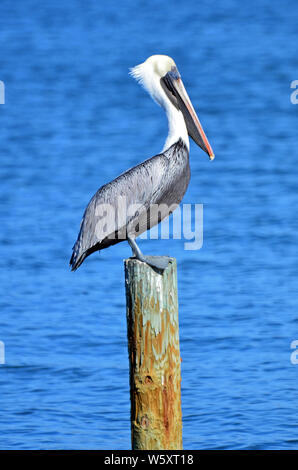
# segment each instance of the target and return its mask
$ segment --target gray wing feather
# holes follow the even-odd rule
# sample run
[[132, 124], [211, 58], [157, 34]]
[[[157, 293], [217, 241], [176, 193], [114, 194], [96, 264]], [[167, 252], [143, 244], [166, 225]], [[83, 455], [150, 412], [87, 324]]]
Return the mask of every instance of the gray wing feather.
[[112, 236], [116, 232], [120, 232], [125, 229], [135, 215], [127, 212], [124, 218], [115, 217], [113, 210], [117, 210], [117, 205], [125, 203], [127, 208], [132, 206], [141, 204], [145, 211], [152, 204], [158, 203], [163, 185], [161, 184], [166, 174], [169, 164], [169, 160], [165, 154], [160, 154], [147, 160], [125, 172], [109, 183], [101, 187], [95, 194], [90, 201], [84, 213], [78, 238], [73, 248], [74, 251], [72, 259], [73, 263], [85, 252], [94, 246], [97, 245], [107, 238]]

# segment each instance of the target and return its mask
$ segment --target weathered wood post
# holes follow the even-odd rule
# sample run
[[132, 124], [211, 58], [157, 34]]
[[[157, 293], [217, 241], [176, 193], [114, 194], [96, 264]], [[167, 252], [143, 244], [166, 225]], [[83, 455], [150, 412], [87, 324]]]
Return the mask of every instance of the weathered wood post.
[[134, 258], [130, 258], [125, 261], [125, 271], [127, 312], [128, 344], [130, 368], [131, 426], [132, 442], [132, 449], [145, 450], [182, 449], [181, 379], [177, 288], [177, 267], [175, 258], [171, 258], [168, 267], [162, 272], [156, 270]]

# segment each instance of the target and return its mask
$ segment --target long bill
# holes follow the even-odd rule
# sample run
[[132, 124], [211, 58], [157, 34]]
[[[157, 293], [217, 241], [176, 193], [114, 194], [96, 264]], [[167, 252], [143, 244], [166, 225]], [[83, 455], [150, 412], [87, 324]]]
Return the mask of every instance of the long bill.
[[210, 144], [205, 134], [201, 124], [189, 98], [177, 68], [175, 67], [162, 78], [161, 81], [162, 86], [171, 101], [183, 114], [189, 136], [193, 139], [195, 143], [203, 149], [209, 156], [210, 160], [214, 160], [214, 154]]

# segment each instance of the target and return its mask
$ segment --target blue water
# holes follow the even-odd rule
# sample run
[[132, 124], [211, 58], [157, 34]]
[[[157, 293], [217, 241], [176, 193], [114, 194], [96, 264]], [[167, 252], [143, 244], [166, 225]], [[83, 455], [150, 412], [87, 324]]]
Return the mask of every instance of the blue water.
[[204, 204], [204, 244], [200, 251], [185, 251], [183, 240], [140, 241], [145, 254], [170, 254], [178, 260], [184, 447], [188, 449], [297, 449], [297, 381], [298, 365], [292, 365], [290, 343], [298, 338], [298, 313], [297, 126], [298, 105], [290, 103], [291, 81], [298, 79], [297, 56], [297, 26], [298, 6], [296, 1], [205, 1], [137, 2], [45, 1], [29, 0], [21, 2], [1, 1], [0, 13], [1, 63], [0, 78], [5, 84], [5, 105], [0, 105], [1, 126], [0, 205], [1, 220], [0, 245], [0, 340], [5, 343], [5, 365], [0, 365], [1, 449], [130, 449], [129, 395], [123, 260], [131, 254], [126, 242], [89, 257], [76, 273], [69, 273], [68, 262], [85, 206], [97, 188], [126, 169], [161, 151], [168, 130], [164, 114], [128, 75], [128, 68], [141, 62], [154, 53], [167, 53], [175, 60], [217, 157], [211, 164], [204, 153], [192, 143], [190, 157], [192, 177], [184, 202]]

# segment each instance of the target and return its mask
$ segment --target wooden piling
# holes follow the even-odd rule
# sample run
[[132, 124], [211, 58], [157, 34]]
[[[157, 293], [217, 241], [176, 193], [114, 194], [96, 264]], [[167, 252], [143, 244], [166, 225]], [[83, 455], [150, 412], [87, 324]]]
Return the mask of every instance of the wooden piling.
[[130, 370], [131, 426], [132, 449], [145, 450], [178, 450], [182, 448], [181, 379], [177, 288], [177, 267], [175, 258], [171, 258], [168, 266], [164, 272], [155, 270], [148, 265], [134, 258], [125, 260], [125, 270], [127, 313], [128, 343]]

